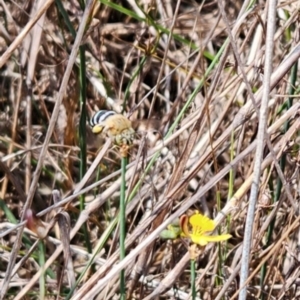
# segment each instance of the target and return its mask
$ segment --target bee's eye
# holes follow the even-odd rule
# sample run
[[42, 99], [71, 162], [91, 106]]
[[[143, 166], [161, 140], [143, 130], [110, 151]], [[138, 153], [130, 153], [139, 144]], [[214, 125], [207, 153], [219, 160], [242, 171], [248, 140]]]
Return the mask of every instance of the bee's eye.
[[96, 113], [95, 114], [90, 120], [90, 126], [93, 127], [96, 125], [101, 123], [105, 121], [108, 117], [117, 114], [113, 111], [101, 110]]

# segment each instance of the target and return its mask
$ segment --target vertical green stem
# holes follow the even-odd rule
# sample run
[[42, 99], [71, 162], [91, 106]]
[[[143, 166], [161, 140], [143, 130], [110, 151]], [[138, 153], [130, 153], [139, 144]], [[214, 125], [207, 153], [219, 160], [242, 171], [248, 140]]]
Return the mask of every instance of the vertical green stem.
[[[121, 178], [122, 182], [121, 183], [120, 204], [120, 260], [124, 259], [125, 257], [125, 246], [126, 224], [126, 175], [127, 157], [122, 157], [121, 164]], [[126, 298], [125, 277], [125, 270], [123, 269], [120, 273], [120, 299], [125, 300]]]
[[[80, 157], [80, 179], [82, 179], [86, 172], [86, 114], [86, 66], [85, 51], [85, 47], [83, 44], [80, 48], [79, 54], [80, 52], [80, 110], [81, 112], [79, 126], [79, 135]], [[85, 243], [89, 252], [91, 253], [92, 249], [88, 232], [87, 225], [83, 224], [83, 230], [85, 239]], [[80, 211], [84, 210], [85, 206], [85, 198], [84, 194], [80, 196]]]
[[[43, 240], [40, 240], [38, 244], [39, 252], [39, 264], [41, 268], [44, 268], [45, 262], [45, 248]], [[45, 272], [43, 272], [39, 279], [40, 291], [40, 299], [45, 299], [46, 291], [45, 284], [46, 286], [45, 277]]]
[[196, 279], [195, 264], [195, 259], [191, 259], [190, 264], [191, 280], [191, 290], [192, 298], [193, 300], [196, 299], [196, 290], [195, 283]]

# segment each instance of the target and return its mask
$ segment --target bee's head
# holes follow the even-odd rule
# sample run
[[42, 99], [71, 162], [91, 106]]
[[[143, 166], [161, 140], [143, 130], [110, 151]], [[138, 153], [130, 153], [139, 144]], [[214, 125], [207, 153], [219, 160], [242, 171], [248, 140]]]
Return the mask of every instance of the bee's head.
[[96, 134], [99, 134], [103, 131], [104, 127], [104, 126], [100, 124], [97, 124], [92, 127], [92, 132]]

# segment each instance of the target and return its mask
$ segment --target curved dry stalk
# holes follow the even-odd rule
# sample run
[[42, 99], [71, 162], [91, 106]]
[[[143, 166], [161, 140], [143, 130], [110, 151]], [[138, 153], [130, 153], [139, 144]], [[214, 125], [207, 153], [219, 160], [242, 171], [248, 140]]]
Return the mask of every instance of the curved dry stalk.
[[181, 275], [183, 271], [186, 267], [190, 260], [190, 254], [191, 253], [187, 252], [170, 272], [165, 277], [160, 283], [158, 287], [149, 295], [146, 297], [142, 299], [145, 300], [151, 300], [157, 297], [162, 294], [173, 285], [173, 284], [177, 278], [177, 277]]
[[[111, 144], [111, 140], [109, 139], [108, 138], [106, 142], [103, 146], [90, 167], [82, 179], [76, 186], [74, 190], [73, 194], [78, 194], [83, 188], [95, 170], [98, 166], [100, 162], [109, 148]], [[57, 204], [59, 204], [58, 202]]]
[[[18, 86], [18, 93], [14, 109], [14, 113], [12, 131], [11, 141], [9, 142], [8, 155], [6, 155], [7, 160], [7, 167], [10, 168], [12, 161], [10, 160], [14, 154], [13, 151], [15, 144], [14, 142], [16, 137], [17, 131], [18, 112], [19, 110], [21, 99], [22, 84], [22, 80], [20, 78]], [[1, 198], [5, 199], [5, 195], [9, 178], [5, 175], [1, 188]], [[4, 157], [0, 161], [5, 162]]]
[[[26, 148], [31, 150], [32, 144], [32, 90], [32, 86], [34, 79], [36, 65], [42, 34], [46, 13], [46, 9], [43, 14], [38, 20], [32, 29], [32, 39], [29, 35], [25, 36], [28, 41], [28, 49], [24, 49], [22, 54], [23, 58], [22, 65], [25, 65], [25, 61], [27, 60], [28, 52], [30, 52], [27, 67], [27, 73], [26, 84], [28, 89], [28, 93], [26, 101], [27, 102], [26, 109], [26, 124], [27, 128], [26, 135]], [[26, 157], [25, 187], [26, 194], [28, 194], [30, 186], [31, 180], [31, 162], [32, 158], [31, 151], [28, 151]], [[32, 8], [32, 12], [35, 13], [43, 10], [42, 4], [43, 5], [42, 1], [38, 1]]]
[[32, 28], [38, 21], [43, 15], [54, 1], [55, 0], [47, 0], [41, 8], [37, 12], [35, 15], [27, 24], [17, 37], [11, 44], [8, 48], [0, 58], [0, 68], [4, 67], [3, 66], [7, 61], [10, 57], [14, 51], [21, 43], [27, 35]]
[[[47, 151], [49, 142], [53, 132], [59, 112], [59, 109], [62, 102], [72, 69], [74, 63], [76, 59], [77, 54], [84, 32], [86, 23], [90, 14], [92, 7], [93, 0], [89, 0], [86, 7], [74, 44], [62, 82], [56, 103], [53, 112], [48, 129], [40, 155], [38, 162], [26, 201], [24, 205], [21, 221], [23, 221], [26, 210], [31, 206], [32, 201], [37, 185]], [[18, 233], [16, 241], [14, 245], [4, 279], [1, 287], [0, 298], [1, 300], [5, 296], [8, 286], [12, 271], [20, 245], [23, 231], [21, 227]], [[31, 20], [24, 29], [19, 36], [7, 50], [0, 59], [0, 66], [2, 66], [8, 58], [11, 52], [28, 33], [25, 29], [30, 30], [35, 23], [44, 13], [53, 1], [47, 1], [43, 7], [37, 12], [36, 17]]]

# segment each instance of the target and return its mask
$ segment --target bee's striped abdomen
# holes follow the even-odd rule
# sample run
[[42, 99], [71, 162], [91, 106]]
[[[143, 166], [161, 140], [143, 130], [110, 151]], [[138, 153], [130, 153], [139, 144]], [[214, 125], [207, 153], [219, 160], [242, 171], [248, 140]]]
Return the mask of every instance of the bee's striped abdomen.
[[108, 117], [116, 114], [116, 112], [112, 111], [105, 110], [101, 110], [96, 113], [95, 114], [90, 120], [90, 126], [93, 127], [96, 125], [101, 123], [105, 121]]

